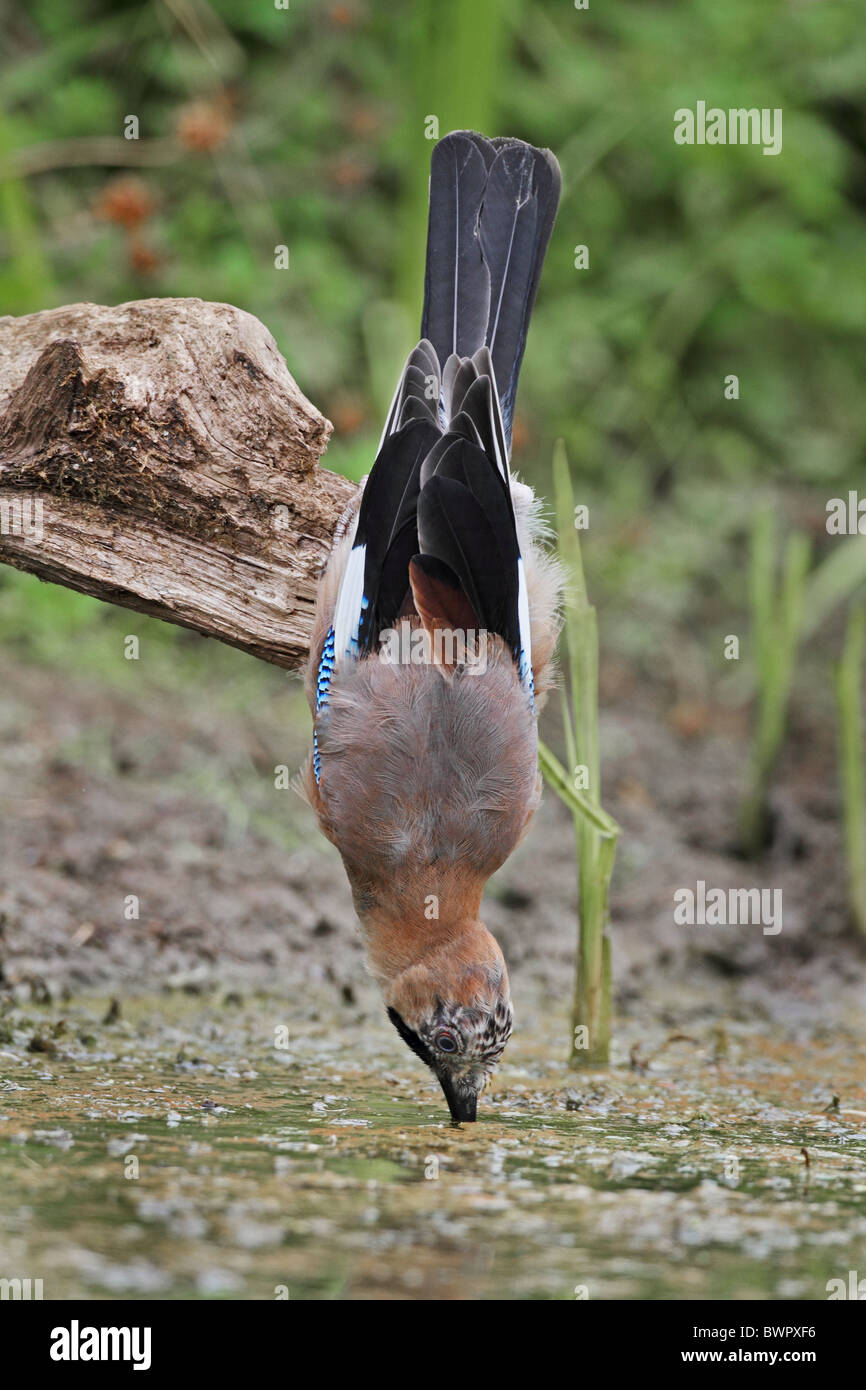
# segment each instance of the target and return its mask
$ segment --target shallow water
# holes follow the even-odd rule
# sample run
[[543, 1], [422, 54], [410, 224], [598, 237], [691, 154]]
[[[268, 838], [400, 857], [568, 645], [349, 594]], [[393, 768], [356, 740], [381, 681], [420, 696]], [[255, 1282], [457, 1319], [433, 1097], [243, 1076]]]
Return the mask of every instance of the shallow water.
[[217, 1004], [181, 994], [124, 1005], [120, 1020], [104, 1022], [106, 1000], [14, 1008], [0, 1018], [0, 1276], [42, 1278], [45, 1298], [365, 1298], [432, 1299], [827, 1298], [827, 1280], [866, 1272], [866, 1043], [850, 1037], [796, 1044], [750, 1026], [667, 1042], [645, 1073], [623, 1065], [577, 1074], [550, 1057], [550, 1043], [531, 1032], [513, 1040], [502, 1079], [475, 1126], [451, 1129], [438, 1094], [385, 1028], [368, 1024], [356, 1037], [309, 1018], [290, 1024], [288, 1047], [274, 1046], [283, 1008], [269, 999]]

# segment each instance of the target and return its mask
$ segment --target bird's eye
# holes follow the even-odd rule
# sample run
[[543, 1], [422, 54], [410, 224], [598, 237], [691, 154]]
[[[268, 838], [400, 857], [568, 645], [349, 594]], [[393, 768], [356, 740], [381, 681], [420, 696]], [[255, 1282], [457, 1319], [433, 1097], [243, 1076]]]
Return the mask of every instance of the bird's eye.
[[452, 1034], [446, 1031], [441, 1031], [436, 1035], [435, 1044], [438, 1050], [447, 1053], [453, 1053], [457, 1051], [457, 1044], [456, 1040]]

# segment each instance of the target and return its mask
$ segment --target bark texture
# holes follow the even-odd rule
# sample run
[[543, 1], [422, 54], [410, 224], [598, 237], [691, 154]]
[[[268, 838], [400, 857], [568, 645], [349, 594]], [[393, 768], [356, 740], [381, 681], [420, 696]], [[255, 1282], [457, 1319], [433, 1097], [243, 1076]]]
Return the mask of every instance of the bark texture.
[[318, 466], [332, 426], [300, 392], [268, 331], [256, 318], [231, 306], [192, 299], [163, 299], [106, 307], [82, 303], [20, 318], [0, 318], [0, 561], [105, 600], [189, 627], [284, 667], [299, 667], [307, 656], [318, 580], [338, 520], [355, 491], [355, 484]]

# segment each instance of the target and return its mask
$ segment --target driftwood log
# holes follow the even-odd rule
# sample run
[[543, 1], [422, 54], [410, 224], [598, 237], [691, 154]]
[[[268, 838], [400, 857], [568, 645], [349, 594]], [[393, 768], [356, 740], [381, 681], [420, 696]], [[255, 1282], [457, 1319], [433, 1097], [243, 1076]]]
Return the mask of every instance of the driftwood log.
[[318, 465], [332, 426], [300, 392], [270, 334], [256, 318], [234, 307], [191, 299], [165, 299], [108, 307], [80, 304], [19, 318], [0, 318], [0, 561], [99, 598], [191, 628], [286, 668], [301, 665], [308, 649], [317, 581], [337, 523], [356, 485]]

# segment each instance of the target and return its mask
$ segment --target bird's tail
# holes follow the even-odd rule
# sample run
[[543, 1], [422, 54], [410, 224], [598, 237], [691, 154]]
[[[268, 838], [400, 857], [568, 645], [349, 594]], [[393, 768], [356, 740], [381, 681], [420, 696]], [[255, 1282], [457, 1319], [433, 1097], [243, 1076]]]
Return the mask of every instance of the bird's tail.
[[473, 132], [455, 132], [438, 143], [433, 152], [422, 340], [408, 358], [395, 391], [376, 458], [366, 484], [317, 679], [317, 709], [324, 708], [335, 663], [367, 655], [406, 612], [417, 614], [428, 628], [483, 630], [501, 637], [512, 654], [522, 682], [532, 698], [533, 676], [529, 587], [518, 535], [509, 466], [513, 406], [529, 320], [560, 194], [560, 170], [554, 155], [513, 139], [487, 139]]
[[489, 349], [499, 397], [507, 446], [509, 451], [515, 398], [530, 316], [560, 196], [561, 173], [553, 153], [510, 138], [488, 139], [474, 132], [458, 131], [437, 142], [432, 154], [425, 291], [421, 336], [433, 344], [445, 382], [448, 357], [471, 358], [483, 348]]

